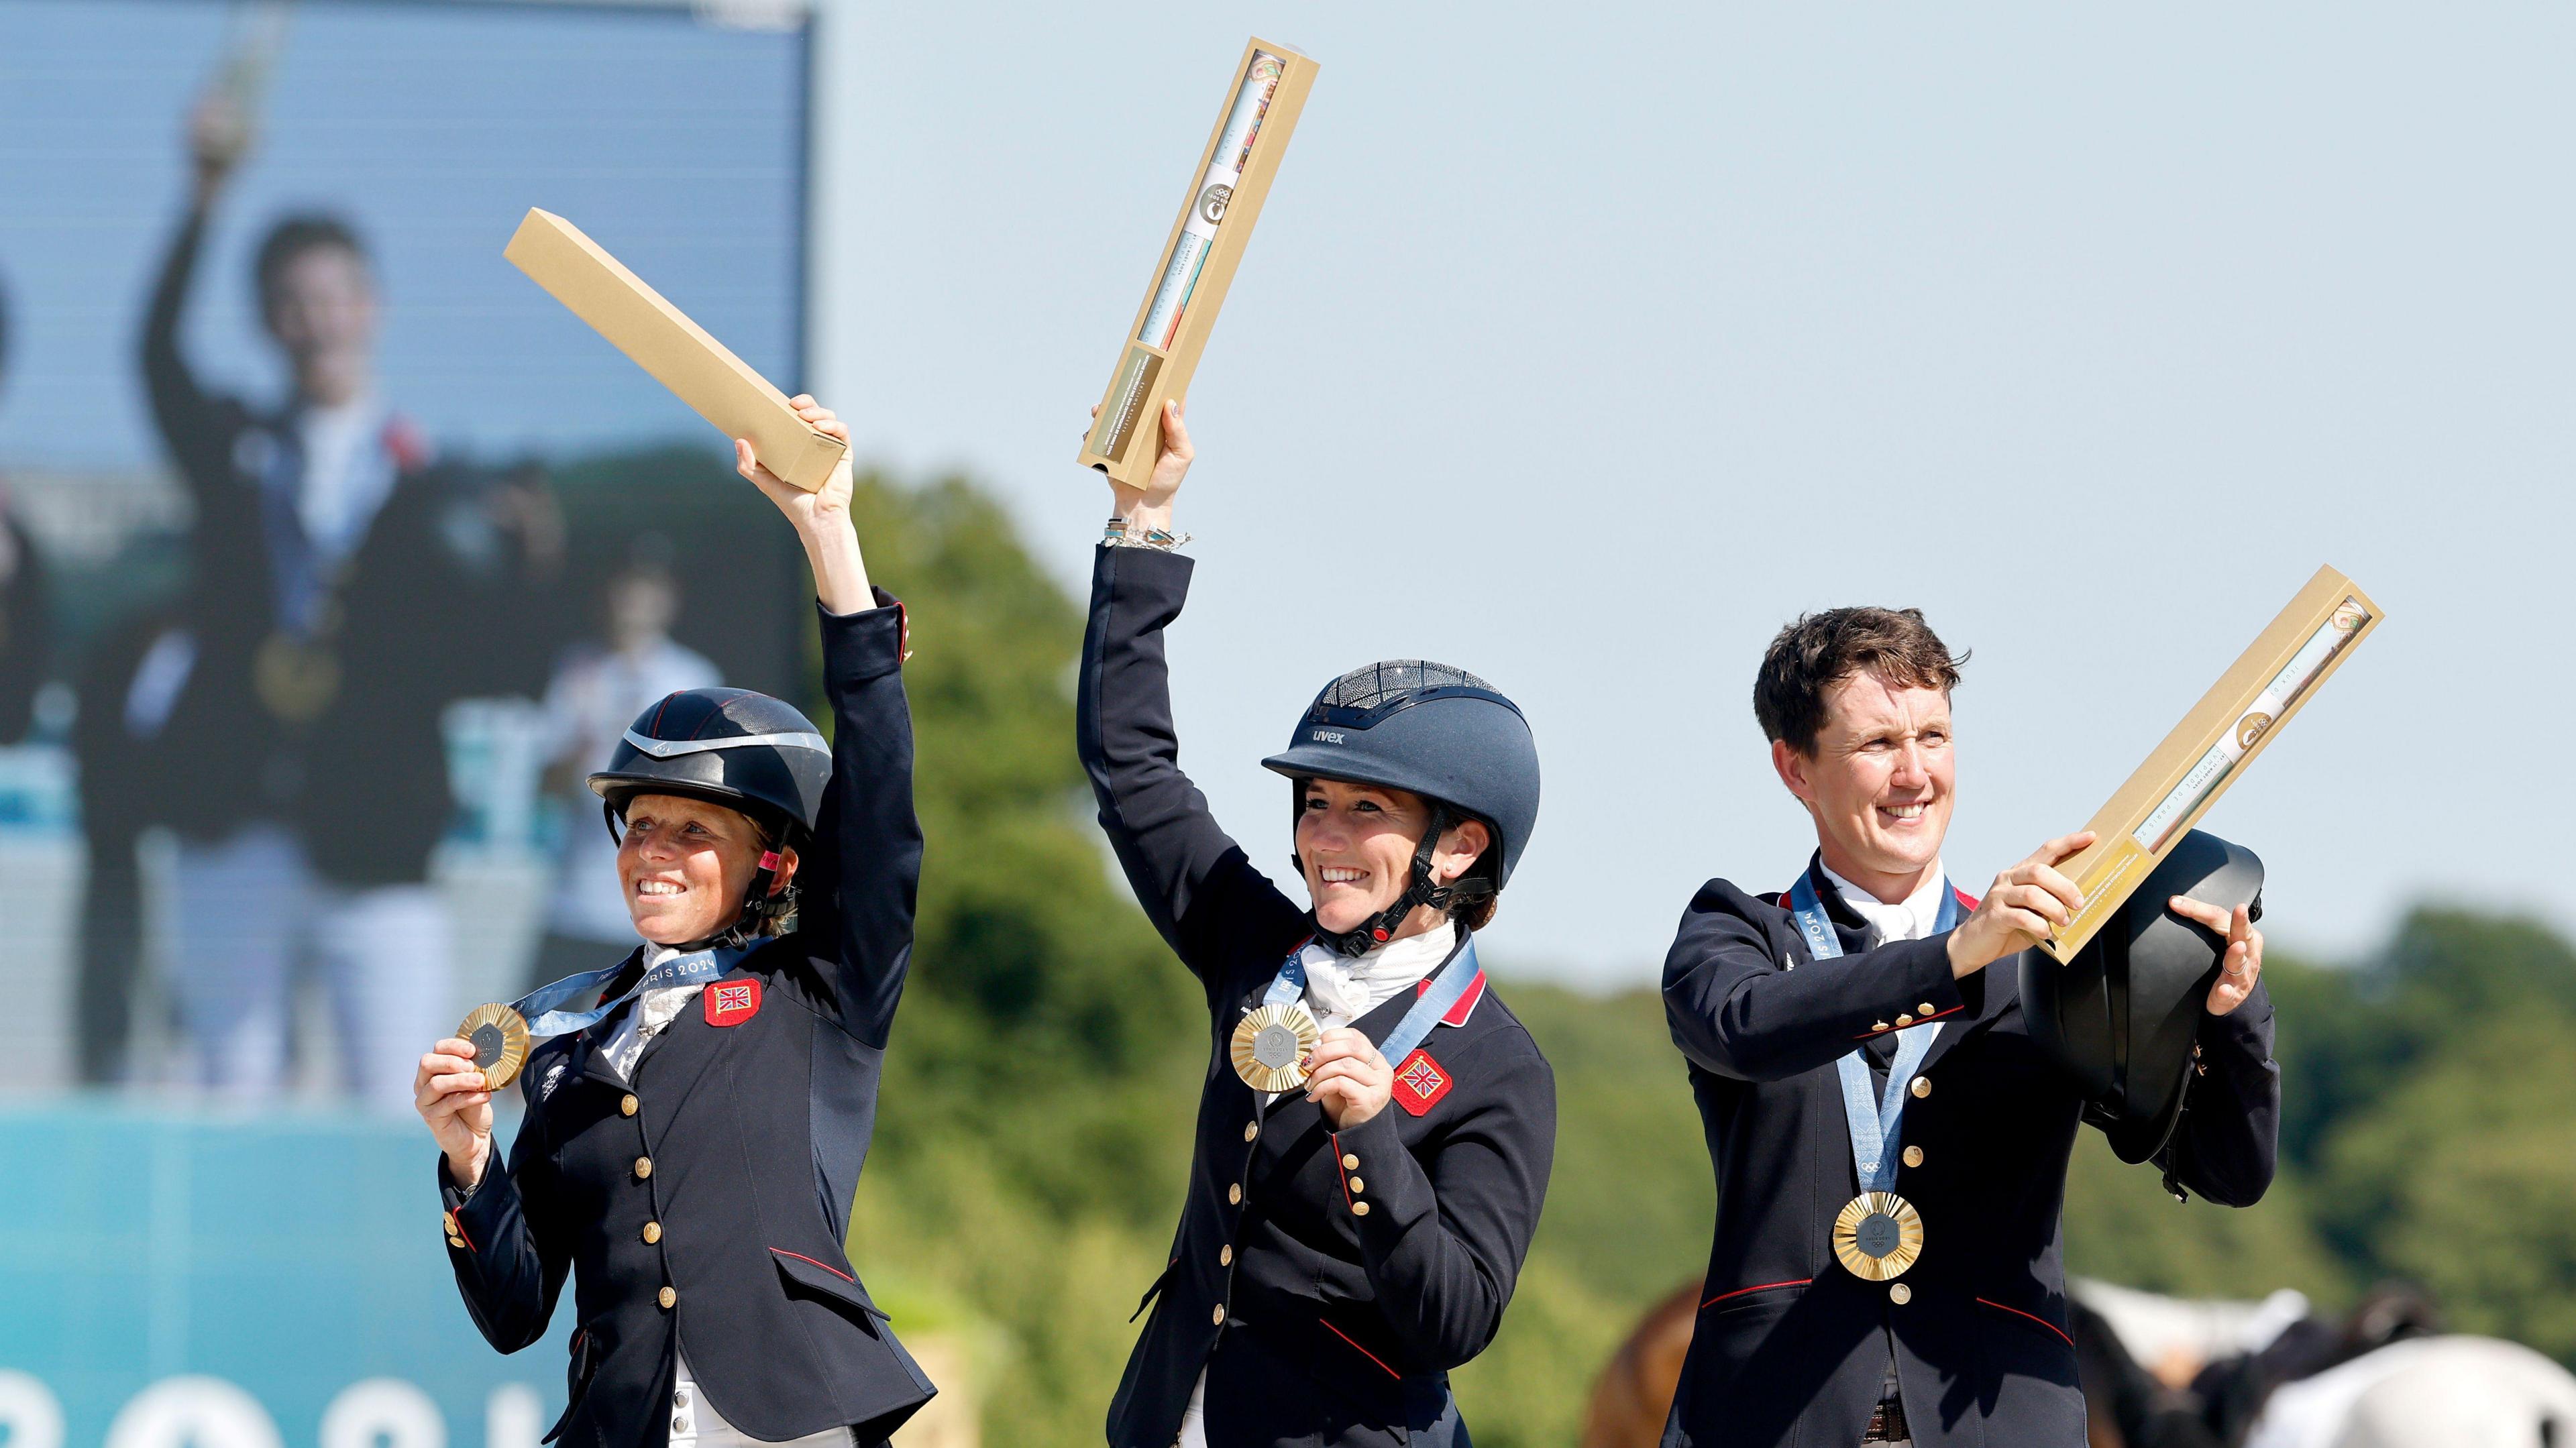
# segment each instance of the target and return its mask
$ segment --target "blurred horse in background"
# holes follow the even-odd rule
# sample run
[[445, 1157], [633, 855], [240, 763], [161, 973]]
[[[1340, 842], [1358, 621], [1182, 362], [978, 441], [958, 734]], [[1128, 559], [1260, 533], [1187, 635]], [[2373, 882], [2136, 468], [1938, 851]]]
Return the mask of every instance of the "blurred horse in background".
[[[2281, 1293], [2261, 1303], [2199, 1302], [2081, 1281], [2072, 1287], [2070, 1318], [2087, 1405], [2089, 1448], [2576, 1448], [2576, 1375], [2530, 1348], [2498, 1339], [2443, 1333], [2437, 1305], [2414, 1288], [2392, 1283], [2375, 1289], [2340, 1320], [2314, 1314], [2296, 1293]], [[1692, 1334], [1701, 1285], [1696, 1277], [1650, 1309], [1600, 1373], [1589, 1402], [1580, 1448], [1657, 1448]]]

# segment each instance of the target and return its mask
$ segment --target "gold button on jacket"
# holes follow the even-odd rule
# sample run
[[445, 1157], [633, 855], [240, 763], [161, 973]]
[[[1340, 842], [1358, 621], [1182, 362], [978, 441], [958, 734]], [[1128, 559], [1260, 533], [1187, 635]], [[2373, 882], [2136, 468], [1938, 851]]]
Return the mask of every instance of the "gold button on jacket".
[[639, 1098], [630, 1093], [623, 1096], [620, 1103], [621, 1114], [628, 1117], [634, 1116], [640, 1108]]
[[1367, 1215], [1371, 1209], [1366, 1201], [1354, 1201], [1350, 1208], [1354, 1215], [1363, 1216]]
[[1355, 1175], [1348, 1179], [1348, 1188], [1355, 1195], [1361, 1194], [1364, 1190], [1364, 1181]]
[[635, 1177], [640, 1180], [650, 1177], [652, 1170], [652, 1163], [649, 1157], [638, 1157], [633, 1168]]
[[1258, 1121], [1246, 1123], [1243, 1134], [1244, 1140], [1248, 1143], [1254, 1142], [1257, 1138], [1259, 1131]]
[[1903, 1305], [1909, 1302], [1912, 1295], [1910, 1286], [1902, 1282], [1892, 1284], [1889, 1290], [1889, 1297], [1891, 1302], [1897, 1305]]
[[672, 1287], [664, 1286], [658, 1294], [658, 1301], [663, 1308], [668, 1309], [674, 1306], [676, 1302], [676, 1292]]
[[1230, 1266], [1233, 1258], [1232, 1250], [1230, 1244], [1220, 1248], [1220, 1266]]
[[1356, 1170], [1360, 1164], [1359, 1160], [1355, 1154], [1345, 1154], [1341, 1160], [1341, 1164], [1345, 1170]]
[[1903, 1149], [1901, 1156], [1903, 1163], [1909, 1167], [1921, 1167], [1925, 1158], [1925, 1154], [1920, 1146], [1910, 1145]]
[[1212, 1308], [1211, 1320], [1213, 1325], [1222, 1326], [1225, 1319], [1225, 1308], [1221, 1304]]
[[1230, 1185], [1228, 1192], [1228, 1199], [1230, 1204], [1240, 1204], [1243, 1197], [1243, 1189], [1240, 1183]]
[[648, 1221], [643, 1228], [641, 1235], [644, 1242], [648, 1244], [657, 1244], [661, 1239], [663, 1234], [662, 1229], [658, 1221]]
[[1931, 1084], [1928, 1077], [1919, 1076], [1913, 1079], [1910, 1088], [1911, 1094], [1918, 1099], [1928, 1097], [1931, 1091]]

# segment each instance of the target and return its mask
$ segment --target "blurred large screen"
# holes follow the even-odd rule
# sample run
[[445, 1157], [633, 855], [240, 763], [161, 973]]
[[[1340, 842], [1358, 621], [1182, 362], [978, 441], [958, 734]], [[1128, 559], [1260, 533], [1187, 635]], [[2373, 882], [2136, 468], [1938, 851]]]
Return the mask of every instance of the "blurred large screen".
[[[45, 1442], [24, 1372], [69, 1416], [70, 1441], [160, 1442], [240, 1443], [204, 1390], [133, 1410], [146, 1384], [220, 1367], [292, 1441], [407, 1442], [426, 1402], [468, 1443], [486, 1426], [515, 1441], [559, 1391], [560, 1361], [505, 1363], [481, 1347], [444, 1280], [426, 1133], [408, 1115], [410, 1064], [474, 1002], [519, 996], [540, 976], [612, 962], [629, 947], [596, 803], [580, 786], [642, 699], [717, 682], [801, 697], [809, 607], [792, 541], [701, 421], [502, 260], [501, 247], [532, 204], [570, 217], [772, 380], [794, 390], [799, 373], [808, 32], [801, 5], [228, 4], [210, 0], [0, 0], [0, 942], [0, 1440]], [[371, 1307], [389, 1283], [432, 1293], [409, 1318]], [[419, 1383], [420, 1394], [384, 1387], [326, 1414], [371, 1373]]]
[[[502, 244], [530, 204], [571, 216], [769, 377], [792, 384], [798, 363], [806, 45], [793, 12], [594, 6], [13, 1], [0, 5], [0, 475], [18, 542], [6, 646], [21, 684], [0, 700], [0, 739], [15, 739], [0, 786], [9, 995], [27, 1008], [0, 1028], [0, 1086], [226, 1083], [269, 1095], [258, 1075], [184, 1059], [220, 1040], [265, 1050], [279, 1023], [227, 1023], [170, 977], [176, 966], [238, 955], [243, 993], [267, 997], [277, 959], [291, 976], [285, 1093], [333, 1095], [359, 1078], [335, 1058], [361, 1010], [331, 955], [381, 887], [432, 882], [456, 895], [453, 977], [435, 1015], [511, 989], [545, 933], [546, 868], [598, 826], [539, 712], [558, 667], [642, 614], [670, 611], [669, 639], [735, 685], [794, 690], [800, 619], [784, 539], [697, 418], [500, 259]], [[138, 959], [120, 990], [81, 980], [83, 877], [118, 874], [129, 835], [141, 850], [135, 919]], [[190, 212], [208, 136], [240, 156], [211, 198], [172, 329], [179, 376], [150, 356], [154, 292]], [[301, 399], [280, 321], [359, 357], [366, 400], [341, 412]], [[361, 246], [373, 320], [349, 321], [333, 255], [341, 235]], [[529, 557], [532, 497], [562, 522], [556, 560]], [[295, 240], [268, 286], [283, 320], [263, 309], [260, 256]], [[276, 908], [219, 908], [223, 892], [297, 896]], [[385, 473], [437, 474], [414, 504]], [[682, 676], [639, 647], [634, 672]], [[201, 949], [190, 931], [240, 936]]]

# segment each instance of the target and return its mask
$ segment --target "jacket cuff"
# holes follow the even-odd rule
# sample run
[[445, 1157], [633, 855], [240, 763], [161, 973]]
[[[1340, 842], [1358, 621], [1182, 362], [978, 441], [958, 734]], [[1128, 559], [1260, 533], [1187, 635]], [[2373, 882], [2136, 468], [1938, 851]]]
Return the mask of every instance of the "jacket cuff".
[[1982, 1010], [1984, 975], [2005, 962], [1999, 961], [1962, 979], [1954, 974], [1947, 952], [1948, 931], [1925, 938], [1882, 946], [1872, 953], [1893, 957], [1887, 979], [1889, 996], [1873, 1003], [1874, 1020], [1854, 1037], [1863, 1040], [1930, 1021]]
[[1436, 1195], [1419, 1162], [1404, 1145], [1393, 1115], [1400, 1109], [1392, 1100], [1368, 1121], [1331, 1135], [1342, 1195], [1341, 1210], [1354, 1221], [1365, 1259], [1372, 1263], [1385, 1260], [1416, 1225], [1436, 1214]]
[[1129, 597], [1141, 594], [1172, 599], [1172, 612], [1177, 615], [1179, 598], [1184, 597], [1195, 568], [1192, 557], [1168, 549], [1100, 545], [1095, 548], [1095, 581], [1108, 583], [1113, 597]]
[[817, 604], [827, 684], [838, 690], [849, 690], [898, 670], [908, 654], [908, 618], [904, 605], [882, 587], [871, 587], [878, 607], [846, 614], [834, 614]]
[[444, 1153], [438, 1156], [437, 1173], [444, 1210], [442, 1221], [451, 1253], [477, 1253], [497, 1236], [516, 1191], [496, 1142], [481, 1179], [472, 1189], [460, 1186], [450, 1172]]
[[2236, 1009], [2223, 1016], [2210, 1016], [2204, 1008], [2197, 1038], [2205, 1055], [2244, 1055], [2258, 1061], [2269, 1059], [2273, 1041], [2274, 1006], [2265, 984], [2258, 978], [2252, 993]]

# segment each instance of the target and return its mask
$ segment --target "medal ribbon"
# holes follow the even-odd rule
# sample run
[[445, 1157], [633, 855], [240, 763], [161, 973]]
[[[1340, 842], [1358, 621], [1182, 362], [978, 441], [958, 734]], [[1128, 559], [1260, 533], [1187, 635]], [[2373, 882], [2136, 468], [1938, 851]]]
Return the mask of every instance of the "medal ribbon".
[[[1436, 1024], [1462, 997], [1480, 974], [1471, 935], [1461, 929], [1462, 945], [1431, 977], [1431, 983], [1378, 1048], [1391, 1065], [1397, 1064], [1425, 1039]], [[1263, 1005], [1285, 1005], [1301, 1001], [1307, 984], [1301, 945], [1292, 951], [1263, 998]]]
[[625, 962], [596, 970], [577, 973], [540, 988], [519, 999], [512, 1008], [526, 1019], [530, 1036], [539, 1038], [565, 1035], [588, 1028], [648, 990], [703, 983], [723, 975], [750, 952], [743, 949], [714, 948], [673, 956], [645, 972], [635, 985], [612, 1000], [604, 1000], [592, 1010], [578, 1012], [562, 1011], [556, 1007], [591, 990], [603, 989], [625, 966]]
[[[1873, 1103], [1870, 1070], [1863, 1050], [1855, 1049], [1837, 1062], [1859, 1187], [1862, 1192], [1892, 1192], [1897, 1176], [1897, 1148], [1907, 1098], [1906, 1087], [1934, 1043], [1944, 1023], [1932, 1022], [1907, 1028], [1897, 1033], [1897, 1052], [1889, 1067], [1883, 1095]], [[1844, 955], [1829, 917], [1815, 891], [1811, 873], [1801, 876], [1791, 893], [1791, 906], [1800, 929], [1817, 961]], [[1955, 927], [1959, 913], [1957, 893], [1944, 880], [1941, 908], [1935, 924], [1935, 935]]]

